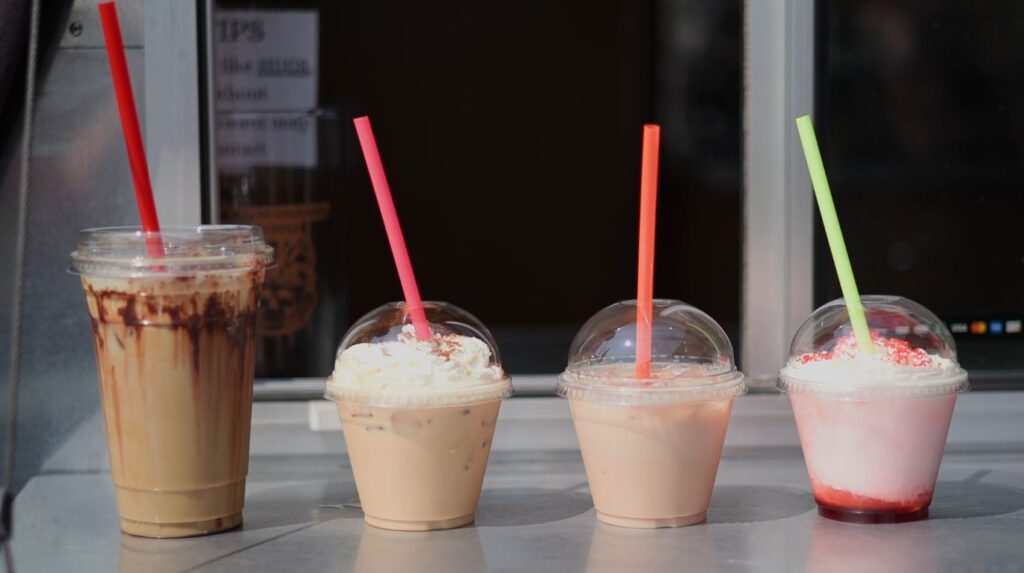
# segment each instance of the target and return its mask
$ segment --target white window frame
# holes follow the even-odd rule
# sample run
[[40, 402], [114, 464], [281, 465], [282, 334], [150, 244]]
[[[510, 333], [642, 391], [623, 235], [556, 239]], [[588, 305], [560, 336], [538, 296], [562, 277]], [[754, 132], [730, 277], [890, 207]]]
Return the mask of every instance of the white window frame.
[[813, 197], [794, 122], [796, 117], [814, 111], [814, 0], [747, 0], [744, 11], [745, 38], [744, 59], [744, 225], [741, 363], [752, 388], [773, 388], [777, 373], [788, 357], [789, 344], [796, 330], [813, 309]]

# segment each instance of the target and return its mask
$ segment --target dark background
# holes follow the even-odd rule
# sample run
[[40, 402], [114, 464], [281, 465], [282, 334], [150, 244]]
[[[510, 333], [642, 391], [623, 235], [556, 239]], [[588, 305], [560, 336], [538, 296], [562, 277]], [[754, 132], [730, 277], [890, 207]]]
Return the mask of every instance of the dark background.
[[[1024, 166], [1024, 4], [977, 2], [948, 3], [841, 0], [818, 3], [816, 122], [832, 187], [861, 293], [900, 294], [924, 304], [948, 323], [1024, 319]], [[999, 368], [1003, 378], [1019, 378], [1024, 366], [1024, 335], [990, 334], [956, 334], [962, 364], [976, 372]], [[820, 224], [816, 241], [816, 304], [841, 296]]]
[[[401, 290], [350, 118], [365, 114], [371, 117], [423, 298], [454, 302], [478, 316], [496, 334], [507, 370], [517, 373], [562, 371], [574, 332], [597, 310], [616, 301], [635, 297], [639, 185], [642, 125], [651, 121], [662, 125], [655, 296], [683, 299], [715, 316], [738, 344], [741, 273], [742, 3], [604, 0], [413, 3], [390, 0], [289, 3], [218, 1], [218, 8], [312, 8], [320, 10], [321, 105], [338, 111], [344, 144], [343, 176], [327, 192], [332, 203], [331, 238], [320, 247], [321, 264], [343, 268], [330, 289], [347, 310], [320, 344], [336, 345], [351, 321], [380, 304], [401, 298]], [[291, 375], [326, 375], [332, 364], [309, 364]]]

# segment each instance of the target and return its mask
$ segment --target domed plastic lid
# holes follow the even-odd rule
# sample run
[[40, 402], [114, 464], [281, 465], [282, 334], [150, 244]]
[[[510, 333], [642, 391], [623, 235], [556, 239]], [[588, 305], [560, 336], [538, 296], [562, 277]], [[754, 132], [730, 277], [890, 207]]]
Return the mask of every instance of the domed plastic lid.
[[424, 302], [425, 313], [431, 330], [431, 338], [420, 340], [403, 301], [383, 305], [357, 320], [344, 337], [338, 349], [334, 372], [326, 382], [326, 398], [336, 401], [356, 402], [387, 406], [440, 406], [502, 399], [511, 394], [510, 378], [502, 369], [497, 346], [492, 335], [480, 321], [465, 310], [445, 302]]
[[875, 350], [872, 354], [861, 349], [855, 337], [844, 299], [834, 300], [817, 309], [802, 325], [792, 341], [790, 359], [780, 374], [779, 388], [791, 392], [801, 391], [854, 394], [865, 397], [872, 395], [895, 397], [911, 397], [953, 393], [967, 389], [967, 373], [958, 366], [954, 339], [943, 322], [923, 306], [908, 299], [896, 296], [867, 295], [861, 298]]
[[637, 302], [633, 300], [616, 303], [601, 310], [580, 329], [571, 346], [568, 367], [560, 378], [559, 393], [567, 398], [621, 404], [642, 404], [729, 398], [745, 392], [744, 376], [735, 367], [732, 345], [722, 328], [709, 316], [695, 307], [677, 300], [655, 299], [653, 305], [651, 378], [636, 377]]

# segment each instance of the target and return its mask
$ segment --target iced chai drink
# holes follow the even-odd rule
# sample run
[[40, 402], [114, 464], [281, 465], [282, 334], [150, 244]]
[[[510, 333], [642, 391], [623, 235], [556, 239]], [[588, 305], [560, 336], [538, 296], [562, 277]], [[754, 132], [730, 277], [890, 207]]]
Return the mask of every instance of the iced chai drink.
[[900, 297], [864, 296], [863, 302], [875, 352], [861, 350], [852, 332], [843, 299], [833, 301], [815, 311], [796, 334], [789, 363], [780, 373], [780, 388], [789, 393], [819, 514], [837, 520], [864, 523], [889, 523], [927, 518], [957, 393], [968, 388], [967, 374], [958, 366], [953, 338], [941, 321], [921, 305]]
[[386, 529], [417, 531], [459, 527], [474, 520], [501, 400], [511, 394], [510, 380], [501, 367], [496, 345], [484, 325], [467, 312], [447, 303], [428, 302], [424, 304], [431, 331], [429, 339], [419, 339], [402, 303], [386, 304], [359, 320], [349, 331], [340, 346], [334, 372], [327, 381], [326, 396], [336, 402], [366, 523]]
[[272, 249], [264, 244], [260, 228], [237, 226], [166, 227], [160, 235], [162, 258], [150, 256], [153, 238], [132, 227], [85, 230], [72, 257], [72, 271], [81, 275], [92, 326], [111, 467], [123, 532], [148, 537], [178, 537], [207, 534], [234, 528], [241, 523], [248, 458], [254, 360], [254, 329], [261, 285], [267, 265], [272, 262]]
[[614, 525], [639, 528], [675, 527], [705, 521], [734, 398], [745, 391], [744, 376], [735, 369], [731, 344], [719, 325], [702, 311], [676, 300], [653, 300], [651, 377], [638, 378], [635, 364], [637, 307], [635, 301], [620, 302], [602, 310], [583, 326], [572, 344], [568, 368], [560, 378], [559, 393], [568, 398], [598, 520]]

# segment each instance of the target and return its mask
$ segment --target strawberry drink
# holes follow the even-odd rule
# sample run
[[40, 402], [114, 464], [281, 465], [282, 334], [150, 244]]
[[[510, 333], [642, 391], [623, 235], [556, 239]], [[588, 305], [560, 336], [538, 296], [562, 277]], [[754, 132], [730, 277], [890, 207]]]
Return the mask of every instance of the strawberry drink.
[[851, 331], [846, 306], [841, 299], [822, 306], [805, 322], [794, 339], [790, 360], [780, 374], [780, 389], [789, 392], [813, 492], [821, 515], [837, 520], [864, 523], [891, 523], [927, 518], [957, 393], [967, 388], [967, 374], [957, 365], [954, 341], [943, 323], [924, 307], [900, 297], [864, 296], [863, 301], [874, 348], [872, 352], [862, 350]]

